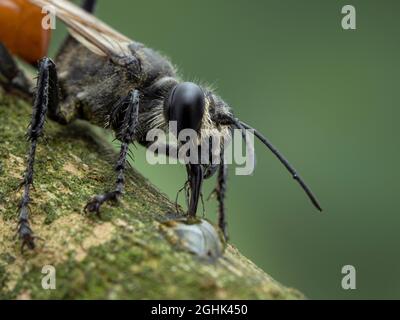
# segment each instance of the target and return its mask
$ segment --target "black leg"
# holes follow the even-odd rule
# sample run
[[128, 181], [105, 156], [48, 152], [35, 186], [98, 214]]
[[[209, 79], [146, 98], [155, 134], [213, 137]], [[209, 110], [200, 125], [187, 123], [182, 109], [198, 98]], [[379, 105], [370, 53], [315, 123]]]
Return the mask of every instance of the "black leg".
[[55, 65], [49, 58], [44, 58], [39, 62], [39, 66], [37, 84], [37, 92], [33, 107], [32, 119], [28, 130], [27, 135], [31, 145], [28, 154], [28, 160], [27, 167], [21, 187], [23, 187], [23, 195], [19, 207], [18, 235], [22, 243], [22, 251], [26, 245], [31, 249], [35, 248], [34, 237], [29, 221], [30, 190], [33, 183], [35, 157], [38, 139], [42, 136], [47, 113], [49, 109], [56, 109], [58, 104], [58, 83]]
[[220, 228], [223, 233], [226, 240], [228, 240], [227, 225], [226, 219], [225, 202], [225, 198], [227, 183], [227, 176], [228, 172], [227, 167], [228, 166], [223, 163], [223, 155], [221, 158], [221, 162], [218, 173], [218, 179], [216, 191], [217, 200], [219, 205], [219, 209], [218, 222]]
[[17, 64], [12, 56], [6, 47], [0, 42], [0, 83], [6, 91], [22, 95], [22, 96], [31, 98], [31, 83], [25, 75], [19, 68]]
[[103, 194], [94, 196], [85, 207], [85, 212], [90, 212], [98, 214], [100, 213], [100, 208], [102, 204], [108, 201], [116, 201], [123, 194], [125, 179], [124, 172], [126, 165], [126, 160], [128, 153], [129, 144], [133, 142], [135, 137], [135, 132], [138, 123], [139, 101], [139, 93], [137, 90], [133, 90], [128, 96], [115, 106], [113, 114], [111, 116], [111, 125], [116, 132], [116, 138], [122, 142], [118, 161], [115, 168], [117, 176], [116, 185], [114, 190]]

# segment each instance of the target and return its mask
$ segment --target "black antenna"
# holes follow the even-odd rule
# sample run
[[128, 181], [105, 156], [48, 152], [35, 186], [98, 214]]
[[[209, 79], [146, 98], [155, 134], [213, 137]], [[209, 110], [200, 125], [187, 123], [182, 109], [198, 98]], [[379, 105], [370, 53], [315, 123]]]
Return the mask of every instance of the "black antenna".
[[279, 160], [286, 168], [292, 175], [293, 179], [297, 181], [305, 192], [315, 207], [320, 211], [323, 211], [318, 201], [313, 193], [296, 171], [290, 164], [286, 158], [277, 150], [271, 142], [259, 132], [255, 129], [243, 122], [237, 119], [232, 119], [233, 123], [237, 128], [243, 130], [244, 129], [253, 130], [254, 134]]

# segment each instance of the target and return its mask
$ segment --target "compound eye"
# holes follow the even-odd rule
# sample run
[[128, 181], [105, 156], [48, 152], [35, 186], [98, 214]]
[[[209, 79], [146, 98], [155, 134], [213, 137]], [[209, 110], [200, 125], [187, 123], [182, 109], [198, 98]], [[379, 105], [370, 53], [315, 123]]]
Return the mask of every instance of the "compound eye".
[[205, 108], [205, 98], [203, 90], [198, 85], [189, 82], [185, 82], [178, 85], [172, 90], [166, 106], [169, 121], [177, 121], [178, 134], [182, 129], [191, 129], [196, 131], [200, 130]]

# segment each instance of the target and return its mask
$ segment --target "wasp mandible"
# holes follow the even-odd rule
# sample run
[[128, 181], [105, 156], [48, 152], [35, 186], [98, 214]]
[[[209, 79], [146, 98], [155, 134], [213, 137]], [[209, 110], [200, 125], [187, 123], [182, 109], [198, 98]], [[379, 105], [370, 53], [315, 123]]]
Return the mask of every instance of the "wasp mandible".
[[[31, 97], [33, 101], [33, 111], [28, 133], [30, 145], [26, 170], [22, 184], [23, 193], [19, 208], [18, 234], [23, 247], [35, 248], [35, 237], [30, 226], [28, 208], [30, 200], [30, 191], [34, 178], [33, 171], [38, 140], [43, 133], [46, 117], [65, 125], [78, 118], [86, 120], [93, 124], [111, 129], [121, 144], [119, 155], [115, 168], [116, 180], [114, 189], [99, 195], [95, 195], [85, 206], [85, 211], [98, 214], [102, 205], [109, 201], [115, 201], [123, 195], [125, 180], [124, 172], [126, 165], [129, 145], [136, 141], [147, 148], [150, 142], [146, 141], [146, 133], [155, 127], [166, 130], [169, 121], [176, 121], [179, 130], [190, 129], [195, 131], [200, 139], [206, 138], [213, 132], [219, 132], [226, 140], [230, 140], [232, 130], [252, 130], [254, 134], [280, 161], [304, 190], [316, 208], [321, 211], [320, 205], [311, 191], [292, 166], [260, 132], [235, 117], [231, 107], [210, 89], [191, 82], [185, 82], [180, 79], [174, 67], [169, 60], [156, 51], [126, 37], [92, 15], [96, 4], [96, 0], [85, 0], [81, 8], [65, 0], [5, 0], [6, 5], [0, 3], [0, 11], [11, 3], [22, 11], [46, 8], [52, 6], [58, 18], [68, 26], [69, 34], [59, 50], [54, 61], [47, 57], [41, 58], [36, 65], [38, 70], [37, 84], [34, 93], [30, 82], [14, 61], [12, 53], [17, 54], [32, 64], [38, 53], [33, 53], [33, 47], [24, 43], [16, 49], [7, 47], [7, 37], [17, 37], [17, 35], [4, 35], [0, 47], [0, 82], [5, 89]], [[218, 166], [191, 162], [186, 165], [188, 177], [188, 216], [196, 216], [203, 180], [218, 174], [216, 190], [219, 207], [219, 227], [227, 237], [224, 200], [226, 191], [227, 165], [222, 158]], [[34, 28], [37, 32], [31, 33], [37, 43], [42, 44], [42, 51], [48, 44], [49, 35], [38, 22], [30, 26], [20, 26], [20, 30], [28, 31]], [[170, 145], [165, 148], [168, 157]], [[32, 16], [30, 21], [34, 21], [37, 14]]]

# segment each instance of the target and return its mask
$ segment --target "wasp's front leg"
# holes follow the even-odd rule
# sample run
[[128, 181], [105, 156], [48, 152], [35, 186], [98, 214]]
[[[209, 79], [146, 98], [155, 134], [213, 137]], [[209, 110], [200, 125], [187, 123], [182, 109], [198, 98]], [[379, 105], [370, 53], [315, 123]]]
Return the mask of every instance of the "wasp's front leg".
[[45, 122], [48, 111], [54, 112], [58, 107], [58, 83], [56, 69], [55, 65], [52, 60], [48, 58], [44, 58], [39, 63], [36, 97], [33, 106], [33, 110], [32, 117], [28, 131], [27, 136], [30, 142], [30, 148], [28, 154], [27, 166], [23, 180], [21, 184], [23, 188], [23, 193], [19, 208], [18, 236], [22, 242], [22, 250], [26, 246], [31, 249], [35, 248], [34, 237], [29, 221], [29, 216], [30, 190], [33, 184], [34, 166], [38, 139], [42, 136]]
[[102, 204], [108, 201], [116, 201], [123, 194], [125, 181], [125, 177], [124, 173], [126, 166], [126, 161], [129, 149], [129, 144], [133, 142], [135, 137], [135, 133], [138, 123], [139, 101], [139, 93], [136, 89], [129, 93], [129, 95], [114, 107], [114, 110], [111, 116], [111, 122], [113, 127], [116, 131], [116, 138], [122, 142], [118, 160], [115, 169], [117, 176], [115, 187], [115, 189], [106, 193], [94, 196], [87, 204], [84, 208], [85, 212], [89, 212], [99, 214]]

